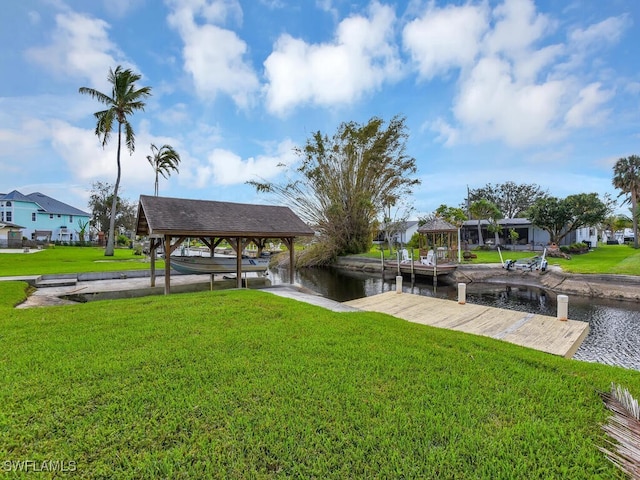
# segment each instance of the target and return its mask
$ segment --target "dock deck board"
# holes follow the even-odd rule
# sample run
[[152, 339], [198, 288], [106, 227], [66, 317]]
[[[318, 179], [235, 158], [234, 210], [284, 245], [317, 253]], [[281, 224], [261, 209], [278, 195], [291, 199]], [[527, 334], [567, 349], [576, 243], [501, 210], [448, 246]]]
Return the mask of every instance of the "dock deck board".
[[416, 323], [500, 339], [511, 343], [567, 358], [571, 358], [589, 332], [589, 323], [574, 320], [560, 321], [553, 317], [466, 303], [461, 305], [454, 301], [441, 299], [406, 293], [399, 294], [393, 291], [345, 302], [346, 305], [364, 310], [385, 313]]

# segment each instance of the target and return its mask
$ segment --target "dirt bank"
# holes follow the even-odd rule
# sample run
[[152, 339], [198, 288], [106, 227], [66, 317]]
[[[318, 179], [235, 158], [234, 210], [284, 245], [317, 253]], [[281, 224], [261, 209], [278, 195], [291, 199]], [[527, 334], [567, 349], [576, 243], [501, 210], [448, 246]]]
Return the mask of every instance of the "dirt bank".
[[[551, 266], [544, 272], [507, 271], [498, 264], [471, 264], [461, 265], [453, 272], [447, 275], [444, 281], [451, 284], [476, 282], [510, 284], [533, 286], [543, 288], [559, 294], [568, 294], [592, 297], [601, 297], [640, 302], [640, 277], [627, 275], [579, 274], [564, 273], [559, 267]], [[369, 272], [380, 274], [381, 265], [379, 260], [370, 259], [359, 257], [341, 257], [335, 266], [339, 268]]]

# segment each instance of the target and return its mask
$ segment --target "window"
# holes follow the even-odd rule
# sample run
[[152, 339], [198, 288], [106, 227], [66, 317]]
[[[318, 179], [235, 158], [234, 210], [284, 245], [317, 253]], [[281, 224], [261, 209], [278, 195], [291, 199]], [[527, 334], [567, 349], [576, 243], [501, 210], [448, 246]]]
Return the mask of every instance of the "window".
[[54, 218], [53, 214], [49, 214], [49, 218], [52, 219]]
[[6, 207], [10, 207], [12, 206], [11, 201], [7, 201], [6, 203]]
[[31, 215], [31, 218], [34, 223], [36, 220], [36, 216], [37, 216], [35, 212], [34, 211]]
[[8, 222], [12, 222], [12, 213], [11, 211], [7, 211], [6, 214], [6, 221]]
[[69, 222], [72, 223], [73, 221], [73, 215], [69, 215]]
[[61, 218], [61, 214], [59, 214], [58, 213], [57, 218]]

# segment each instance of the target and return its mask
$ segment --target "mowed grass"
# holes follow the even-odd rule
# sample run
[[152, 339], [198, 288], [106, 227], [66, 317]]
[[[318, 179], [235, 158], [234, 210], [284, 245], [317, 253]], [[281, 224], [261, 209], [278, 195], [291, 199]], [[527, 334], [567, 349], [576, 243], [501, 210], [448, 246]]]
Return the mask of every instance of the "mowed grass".
[[597, 448], [606, 442], [600, 426], [608, 416], [597, 391], [609, 389], [611, 381], [623, 384], [637, 398], [640, 393], [640, 373], [631, 370], [567, 360], [498, 341], [409, 323], [386, 315], [363, 312], [339, 313], [258, 291], [230, 290], [21, 310], [11, 308], [26, 296], [22, 282], [0, 282], [0, 460], [75, 461], [79, 478], [426, 478], [449, 479], [624, 478]]
[[[587, 253], [571, 255], [571, 259], [546, 257], [549, 265], [558, 265], [565, 271], [570, 273], [601, 274], [615, 274], [640, 275], [640, 249], [637, 250], [628, 245], [609, 245], [599, 244], [598, 247]], [[471, 251], [478, 257], [467, 261], [463, 261], [463, 264], [501, 263], [500, 254], [497, 250], [484, 251], [480, 250]], [[542, 255], [543, 251], [514, 251], [502, 250], [502, 260], [510, 259], [514, 260]], [[376, 247], [363, 256], [380, 259], [380, 251]], [[417, 248], [414, 252], [414, 258], [419, 259], [419, 254]], [[385, 258], [389, 258], [388, 249]]]
[[[143, 256], [133, 254], [133, 249], [116, 249], [113, 257], [104, 257], [104, 248], [94, 247], [83, 247], [58, 246], [27, 254], [21, 253], [0, 253], [0, 276], [13, 276], [97, 272], [130, 270], [149, 269], [149, 261]], [[156, 265], [158, 269], [163, 268], [164, 264], [163, 260], [157, 258]]]

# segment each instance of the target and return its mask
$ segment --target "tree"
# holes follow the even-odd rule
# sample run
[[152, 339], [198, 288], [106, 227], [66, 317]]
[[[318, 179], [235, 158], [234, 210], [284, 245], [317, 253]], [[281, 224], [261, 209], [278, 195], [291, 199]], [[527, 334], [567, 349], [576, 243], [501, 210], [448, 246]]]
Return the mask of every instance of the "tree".
[[501, 213], [497, 206], [491, 202], [485, 199], [481, 199], [470, 205], [470, 213], [478, 222], [477, 224], [479, 245], [484, 245], [481, 229], [481, 220], [485, 219], [491, 222], [501, 218]]
[[[103, 231], [110, 225], [111, 211], [111, 207], [113, 203], [113, 185], [103, 182], [94, 182], [90, 195], [88, 204], [92, 214], [91, 224], [98, 231]], [[137, 204], [117, 196], [116, 203], [116, 214], [113, 228], [119, 233], [122, 231], [131, 231], [135, 230], [135, 226], [137, 213]]]
[[127, 118], [138, 110], [144, 110], [145, 103], [143, 99], [151, 95], [151, 87], [136, 88], [136, 83], [142, 77], [128, 69], [123, 70], [121, 66], [117, 66], [114, 70], [110, 68], [108, 80], [112, 85], [111, 97], [92, 88], [80, 87], [79, 93], [88, 95], [109, 107], [105, 110], [99, 111], [93, 114], [97, 121], [95, 133], [102, 142], [103, 149], [108, 142], [113, 130], [114, 122], [118, 122], [117, 171], [117, 176], [112, 199], [107, 245], [105, 251], [105, 256], [114, 256], [114, 235], [118, 193], [121, 177], [121, 162], [120, 157], [123, 126], [125, 135], [125, 143], [131, 155], [135, 149], [135, 135], [132, 127]]
[[637, 207], [640, 196], [640, 156], [632, 155], [628, 157], [619, 159], [614, 166], [613, 186], [622, 191], [620, 195], [626, 195], [627, 199], [631, 204], [631, 215], [633, 223], [634, 241], [634, 248], [638, 249], [638, 211]]
[[305, 261], [308, 265], [329, 264], [339, 255], [365, 252], [370, 248], [378, 219], [384, 216], [384, 206], [394, 204], [412, 194], [412, 188], [421, 182], [411, 177], [416, 171], [416, 160], [406, 155], [406, 142], [408, 137], [404, 118], [396, 116], [386, 126], [382, 119], [374, 117], [363, 125], [354, 122], [342, 123], [331, 138], [317, 131], [307, 141], [304, 148], [295, 150], [301, 158], [301, 163], [292, 173], [292, 177], [284, 184], [250, 181], [258, 192], [268, 192], [274, 194], [294, 209], [300, 217], [315, 229], [321, 238], [307, 254]]
[[533, 224], [548, 232], [550, 236], [550, 242], [558, 244], [565, 236], [581, 227], [594, 226], [603, 222], [609, 211], [608, 205], [599, 198], [597, 193], [583, 193], [569, 196], [564, 199], [559, 199], [555, 197], [550, 197], [539, 199], [529, 209], [526, 215]]
[[[407, 229], [407, 223], [410, 215], [413, 210], [413, 206], [404, 201], [400, 201], [399, 204], [383, 202], [383, 218], [381, 226], [381, 229], [384, 234], [384, 238], [389, 248], [390, 255], [393, 255], [392, 242], [392, 238], [402, 231]], [[395, 199], [389, 199], [388, 202], [395, 202]]]
[[181, 160], [179, 154], [174, 150], [172, 146], [166, 144], [158, 149], [155, 144], [151, 144], [152, 155], [148, 155], [147, 158], [153, 169], [155, 174], [154, 195], [158, 197], [159, 183], [159, 174], [163, 176], [166, 180], [170, 176], [172, 170], [179, 174], [178, 166]]
[[500, 211], [504, 218], [514, 218], [522, 216], [527, 210], [536, 200], [548, 196], [548, 193], [542, 190], [541, 187], [535, 184], [523, 184], [519, 185], [511, 181], [501, 184], [488, 184], [484, 187], [469, 191], [468, 206], [479, 200], [484, 199], [494, 204]]
[[465, 214], [462, 208], [456, 207], [452, 207], [442, 204], [436, 209], [435, 214], [449, 223], [456, 226], [456, 227], [461, 228], [464, 223], [469, 218]]

